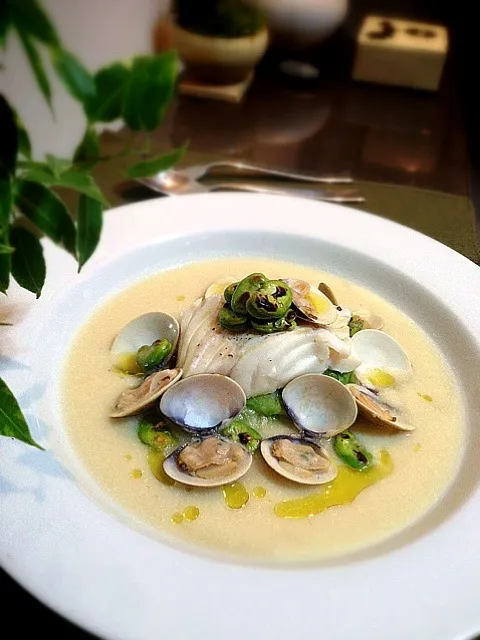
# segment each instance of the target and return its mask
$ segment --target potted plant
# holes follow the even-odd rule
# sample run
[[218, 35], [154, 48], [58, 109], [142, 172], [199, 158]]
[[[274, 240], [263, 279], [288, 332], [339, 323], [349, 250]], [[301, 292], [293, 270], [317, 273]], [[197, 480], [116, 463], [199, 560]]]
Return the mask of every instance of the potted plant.
[[174, 0], [173, 11], [173, 42], [190, 75], [200, 80], [216, 84], [229, 84], [240, 82], [246, 78], [263, 56], [268, 46], [268, 34], [262, 14], [259, 9], [243, 0]]

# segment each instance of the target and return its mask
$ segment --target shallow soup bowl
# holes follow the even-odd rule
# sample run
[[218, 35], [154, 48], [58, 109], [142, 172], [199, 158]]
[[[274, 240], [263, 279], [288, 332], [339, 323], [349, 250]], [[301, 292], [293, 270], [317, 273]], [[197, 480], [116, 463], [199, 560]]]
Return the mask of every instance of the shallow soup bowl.
[[[158, 637], [203, 638], [310, 638], [313, 634], [330, 639], [359, 638], [402, 640], [406, 638], [467, 639], [480, 631], [480, 555], [478, 551], [480, 504], [478, 453], [480, 449], [478, 367], [480, 360], [480, 270], [472, 262], [426, 236], [372, 215], [334, 205], [290, 198], [227, 193], [148, 201], [107, 212], [99, 249], [78, 277], [73, 259], [45, 241], [48, 275], [44, 296], [35, 303], [21, 290], [10, 291], [11, 316], [0, 363], [1, 374], [17, 396], [34, 436], [45, 448], [45, 453], [5, 439], [1, 443], [0, 484], [0, 560], [3, 567], [30, 592], [57, 612], [104, 639], [147, 640]], [[325, 270], [369, 289], [395, 305], [431, 337], [453, 372], [462, 396], [466, 440], [458, 472], [443, 495], [424, 516], [399, 533], [361, 551], [320, 562], [257, 562], [199, 549], [153, 533], [97, 485], [73, 449], [61, 417], [61, 373], [72, 338], [98, 304], [151, 274], [190, 263], [240, 256], [279, 259]]]

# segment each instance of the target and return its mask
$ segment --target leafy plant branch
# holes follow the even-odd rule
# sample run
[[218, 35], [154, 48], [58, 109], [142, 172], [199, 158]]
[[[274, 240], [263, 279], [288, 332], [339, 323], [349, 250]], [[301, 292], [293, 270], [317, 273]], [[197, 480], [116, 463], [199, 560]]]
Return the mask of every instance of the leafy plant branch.
[[[77, 260], [79, 271], [95, 251], [101, 235], [103, 210], [109, 204], [92, 174], [95, 165], [109, 159], [101, 155], [96, 125], [120, 120], [133, 131], [149, 134], [160, 126], [173, 94], [176, 74], [176, 57], [173, 51], [149, 56], [138, 56], [127, 62], [115, 62], [91, 74], [76, 56], [65, 47], [53, 24], [37, 0], [0, 0], [0, 47], [4, 48], [12, 36], [18, 37], [40, 91], [52, 111], [51, 81], [44, 61], [49, 58], [52, 69], [68, 92], [83, 108], [86, 125], [84, 134], [70, 160], [49, 154], [42, 160], [34, 159], [29, 135], [12, 104], [0, 93], [0, 292], [6, 294], [11, 277], [22, 287], [40, 297], [46, 275], [46, 267], [40, 236], [45, 236], [68, 252]], [[0, 435], [9, 436], [37, 446], [31, 437], [24, 417], [12, 393], [0, 377]], [[183, 147], [154, 158], [148, 157], [149, 143], [146, 150], [127, 149], [120, 153], [126, 157], [141, 156], [126, 169], [126, 175], [132, 178], [144, 177], [166, 169], [179, 160], [184, 151]], [[76, 195], [76, 210], [72, 212], [58, 193], [57, 188]]]

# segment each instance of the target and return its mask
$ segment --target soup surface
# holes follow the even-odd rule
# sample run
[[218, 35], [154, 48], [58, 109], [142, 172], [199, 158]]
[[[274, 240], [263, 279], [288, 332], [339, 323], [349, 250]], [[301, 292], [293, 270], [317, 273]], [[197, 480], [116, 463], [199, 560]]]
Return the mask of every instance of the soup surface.
[[[375, 294], [330, 274], [300, 265], [262, 259], [229, 259], [185, 266], [150, 277], [117, 294], [96, 310], [78, 333], [66, 358], [63, 392], [63, 414], [74, 449], [101, 488], [154, 535], [229, 554], [266, 560], [311, 560], [337, 556], [374, 544], [401, 530], [424, 514], [441, 496], [454, 477], [462, 454], [463, 432], [461, 399], [451, 372], [431, 340], [407, 317]], [[221, 487], [205, 489], [166, 485], [157, 479], [152, 471], [157, 461], [148, 458], [148, 449], [137, 437], [138, 417], [115, 421], [108, 417], [118, 396], [126, 387], [126, 380], [112, 371], [110, 347], [116, 334], [133, 318], [150, 311], [165, 311], [177, 317], [214, 282], [228, 275], [239, 280], [250, 273], [262, 271], [270, 278], [288, 277], [302, 279], [312, 283], [327, 281], [341, 304], [356, 313], [371, 312], [383, 318], [385, 331], [403, 346], [412, 363], [414, 377], [397, 392], [414, 431], [406, 433], [376, 427], [361, 419], [351, 428], [377, 459], [375, 483], [361, 491], [350, 504], [329, 507], [325, 487], [294, 484], [273, 473], [256, 452], [252, 467], [237, 486], [224, 492]], [[261, 433], [264, 437], [293, 431], [283, 421], [274, 421]], [[355, 496], [347, 492], [339, 501], [346, 503]], [[295, 499], [301, 502], [280, 504]]]

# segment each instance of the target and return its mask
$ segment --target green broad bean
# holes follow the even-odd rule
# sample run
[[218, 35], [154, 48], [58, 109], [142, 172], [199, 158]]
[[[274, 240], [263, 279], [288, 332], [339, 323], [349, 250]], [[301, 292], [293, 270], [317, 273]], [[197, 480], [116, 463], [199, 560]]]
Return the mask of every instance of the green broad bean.
[[333, 444], [334, 451], [340, 459], [353, 469], [359, 470], [363, 470], [371, 466], [373, 458], [372, 454], [360, 443], [350, 431], [344, 431], [334, 437]]
[[152, 345], [144, 345], [137, 350], [136, 361], [139, 367], [145, 372], [150, 372], [161, 365], [171, 352], [172, 348], [172, 344], [166, 339], [164, 339], [155, 341]]
[[233, 311], [226, 305], [218, 312], [218, 320], [221, 326], [226, 329], [233, 332], [239, 332], [243, 331], [248, 328], [249, 324], [249, 320], [246, 315], [242, 315]]
[[252, 294], [247, 302], [246, 307], [247, 312], [256, 319], [264, 320], [277, 319], [282, 318], [289, 311], [292, 301], [292, 292], [289, 286], [281, 280], [270, 280]]
[[265, 275], [260, 273], [253, 273], [248, 276], [239, 282], [234, 291], [232, 297], [230, 304], [233, 311], [240, 314], [247, 314], [246, 307], [247, 303], [253, 293], [254, 293], [266, 283], [267, 279]]

